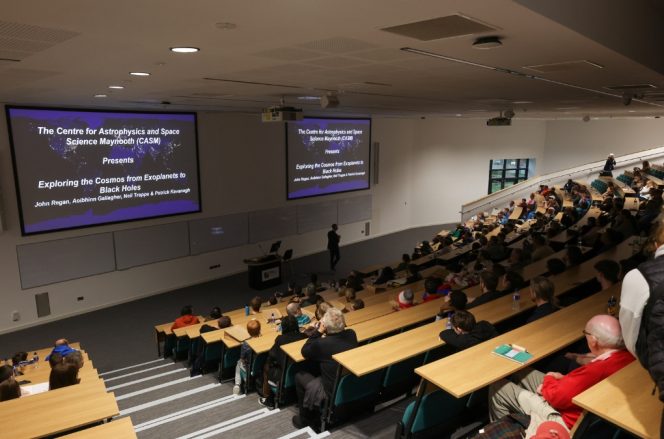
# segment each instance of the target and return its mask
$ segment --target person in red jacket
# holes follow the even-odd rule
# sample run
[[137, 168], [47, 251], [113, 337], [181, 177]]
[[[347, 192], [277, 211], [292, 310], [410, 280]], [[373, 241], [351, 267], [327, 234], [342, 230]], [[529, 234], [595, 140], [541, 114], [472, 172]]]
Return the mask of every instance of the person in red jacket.
[[597, 315], [590, 319], [583, 330], [592, 358], [588, 363], [565, 375], [555, 372], [543, 373], [528, 367], [513, 375], [510, 381], [504, 379], [493, 384], [489, 391], [490, 405], [489, 412], [492, 422], [510, 413], [522, 413], [530, 416], [531, 420], [525, 436], [530, 438], [535, 432], [540, 424], [546, 421], [554, 421], [571, 430], [583, 411], [571, 401], [574, 397], [614, 373], [635, 359], [624, 347], [620, 325], [617, 319], [608, 315]]
[[180, 317], [175, 320], [171, 328], [173, 330], [184, 327], [199, 323], [198, 317], [194, 316], [192, 308], [189, 304], [181, 309]]

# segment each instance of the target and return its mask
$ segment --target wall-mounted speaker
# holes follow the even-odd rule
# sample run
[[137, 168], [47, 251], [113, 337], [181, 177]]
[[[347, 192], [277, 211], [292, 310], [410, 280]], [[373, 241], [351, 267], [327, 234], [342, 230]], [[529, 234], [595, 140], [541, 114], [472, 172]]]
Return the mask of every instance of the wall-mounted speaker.
[[43, 317], [47, 316], [51, 314], [50, 305], [50, 301], [48, 292], [43, 292], [45, 293], [36, 294], [35, 297], [37, 313], [37, 317]]
[[372, 148], [373, 154], [373, 183], [374, 185], [379, 183], [379, 168], [380, 144], [379, 142], [373, 142]]

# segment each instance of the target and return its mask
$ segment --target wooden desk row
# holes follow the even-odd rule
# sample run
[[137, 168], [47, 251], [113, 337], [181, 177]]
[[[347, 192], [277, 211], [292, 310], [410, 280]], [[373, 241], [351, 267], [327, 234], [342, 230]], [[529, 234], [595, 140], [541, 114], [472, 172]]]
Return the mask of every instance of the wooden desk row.
[[[415, 369], [416, 373], [426, 381], [458, 398], [465, 396], [515, 372], [569, 345], [583, 337], [582, 331], [587, 321], [595, 315], [606, 313], [606, 308], [609, 297], [619, 295], [621, 285], [617, 285], [607, 290], [603, 291], [545, 317], [450, 356]], [[495, 347], [505, 343], [514, 343], [524, 347], [534, 356], [525, 365], [502, 358], [493, 354]]]
[[[22, 397], [0, 403], [0, 423], [3, 437], [22, 438], [39, 438], [51, 436], [109, 421], [120, 412], [113, 393], [107, 393], [105, 385], [87, 355], [83, 350], [85, 363], [78, 373], [81, 380], [79, 384]], [[123, 439], [136, 438], [130, 418], [75, 432], [68, 437], [81, 438], [94, 438], [111, 437]], [[29, 380], [32, 384], [47, 383], [51, 368], [45, 358], [51, 352], [52, 347], [36, 350], [40, 358], [38, 364], [26, 366], [20, 379]], [[73, 343], [69, 345], [80, 350], [80, 344]]]

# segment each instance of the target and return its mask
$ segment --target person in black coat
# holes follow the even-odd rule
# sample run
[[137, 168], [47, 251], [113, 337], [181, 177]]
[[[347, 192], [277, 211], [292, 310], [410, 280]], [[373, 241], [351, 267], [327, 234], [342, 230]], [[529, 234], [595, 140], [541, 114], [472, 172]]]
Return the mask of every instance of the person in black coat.
[[263, 374], [262, 396], [258, 398], [260, 404], [267, 407], [274, 407], [275, 403], [273, 394], [271, 390], [271, 384], [276, 386], [280, 378], [286, 354], [281, 348], [281, 346], [290, 343], [306, 338], [306, 335], [300, 332], [297, 319], [294, 316], [288, 315], [281, 320], [281, 334], [277, 336], [272, 347], [268, 353], [268, 358], [265, 364]]
[[612, 172], [615, 167], [616, 163], [616, 161], [612, 152], [608, 157], [605, 163], [603, 170], [606, 176], [607, 175], [612, 175]]
[[468, 311], [458, 310], [450, 318], [452, 328], [442, 331], [439, 336], [442, 341], [457, 351], [463, 350], [490, 339], [498, 335], [497, 331], [489, 322], [485, 321], [476, 322], [474, 315]]
[[467, 307], [469, 309], [491, 301], [504, 295], [502, 292], [497, 291], [498, 283], [499, 280], [495, 273], [488, 271], [483, 271], [480, 275], [480, 287], [483, 293], [470, 303], [469, 303]]
[[302, 348], [301, 352], [306, 361], [302, 370], [297, 372], [295, 376], [295, 384], [298, 401], [299, 415], [293, 417], [292, 421], [294, 426], [299, 429], [309, 426], [315, 429], [319, 428], [319, 411], [325, 400], [330, 400], [333, 390], [338, 363], [331, 357], [335, 354], [354, 348], [358, 346], [357, 336], [352, 329], [346, 329], [343, 313], [338, 309], [330, 308], [325, 314], [320, 322], [318, 330], [311, 335]]
[[332, 224], [330, 232], [329, 230], [327, 236], [328, 239], [327, 248], [330, 254], [330, 266], [332, 271], [336, 271], [335, 270], [336, 265], [340, 259], [339, 241], [341, 237], [337, 233], [338, 228], [337, 224]]

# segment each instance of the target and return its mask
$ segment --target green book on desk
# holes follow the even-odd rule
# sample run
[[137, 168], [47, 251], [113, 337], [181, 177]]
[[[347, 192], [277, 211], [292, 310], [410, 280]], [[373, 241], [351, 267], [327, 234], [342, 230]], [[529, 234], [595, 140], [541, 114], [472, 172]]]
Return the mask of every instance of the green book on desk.
[[492, 352], [497, 355], [519, 363], [523, 364], [529, 360], [534, 356], [527, 352], [526, 349], [516, 345], [504, 344], [498, 347]]

